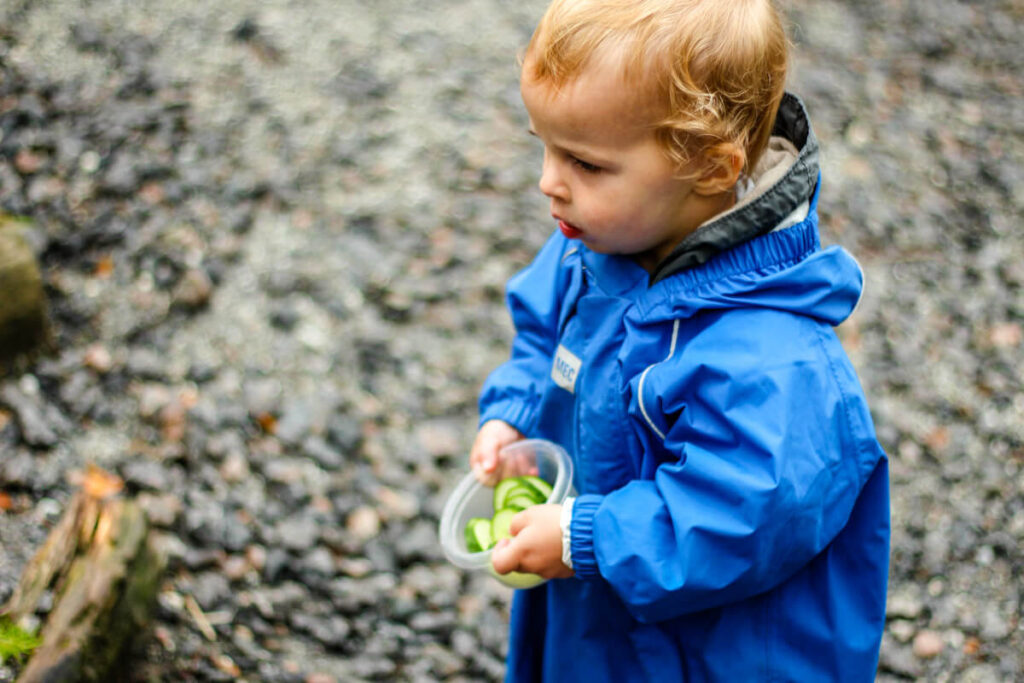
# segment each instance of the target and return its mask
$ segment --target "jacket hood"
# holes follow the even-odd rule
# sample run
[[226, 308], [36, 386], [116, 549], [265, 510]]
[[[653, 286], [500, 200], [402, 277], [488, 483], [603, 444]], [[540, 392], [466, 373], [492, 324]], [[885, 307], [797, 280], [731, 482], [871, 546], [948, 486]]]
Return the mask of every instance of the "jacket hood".
[[714, 255], [775, 229], [809, 200], [815, 189], [819, 177], [818, 144], [802, 101], [792, 93], [785, 93], [780, 103], [768, 149], [751, 174], [752, 186], [732, 209], [702, 225], [679, 244], [651, 273], [651, 284], [655, 283], [673, 274], [707, 262]]
[[648, 278], [633, 262], [586, 253], [606, 292], [633, 290], [637, 305], [626, 316], [642, 322], [691, 317], [700, 312], [733, 308], [765, 308], [809, 316], [836, 327], [857, 307], [863, 287], [863, 274], [857, 261], [838, 245], [822, 249], [819, 240], [817, 206], [819, 184], [818, 145], [801, 100], [788, 93], [783, 97], [774, 130], [775, 143], [758, 166], [753, 186], [732, 210], [704, 224], [681, 244]]
[[839, 245], [821, 249], [818, 242], [816, 213], [812, 211], [806, 220], [794, 226], [759, 237], [716, 256], [701, 267], [679, 273], [656, 284], [641, 296], [635, 310], [638, 319], [649, 321], [692, 317], [701, 312], [733, 308], [770, 309], [808, 316], [836, 326], [843, 322], [857, 306], [863, 289], [863, 273], [857, 261]]
[[710, 257], [706, 262], [663, 278], [652, 285], [648, 281], [648, 273], [633, 261], [615, 255], [599, 254], [584, 248], [578, 249], [586, 270], [592, 273], [596, 283], [606, 294], [630, 298], [634, 303], [625, 316], [637, 324], [692, 317], [702, 312], [732, 308], [771, 309], [814, 318], [836, 327], [856, 309], [863, 289], [863, 273], [857, 261], [842, 247], [835, 245], [821, 249], [816, 207], [818, 195], [816, 191], [809, 200], [806, 216], [795, 224], [760, 235]]

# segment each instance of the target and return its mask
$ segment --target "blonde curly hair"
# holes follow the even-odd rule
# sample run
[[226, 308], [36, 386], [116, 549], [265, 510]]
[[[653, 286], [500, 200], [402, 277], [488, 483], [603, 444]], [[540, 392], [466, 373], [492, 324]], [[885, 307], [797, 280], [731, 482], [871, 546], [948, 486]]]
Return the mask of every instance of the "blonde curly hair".
[[660, 118], [652, 124], [654, 134], [683, 175], [698, 176], [707, 165], [719, 165], [723, 156], [740, 153], [743, 170], [752, 169], [768, 143], [785, 85], [788, 61], [788, 42], [781, 19], [771, 0], [554, 0], [545, 12], [522, 57], [525, 78], [562, 87], [598, 59], [604, 65], [610, 56], [621, 66], [624, 85], [637, 88], [658, 109]]

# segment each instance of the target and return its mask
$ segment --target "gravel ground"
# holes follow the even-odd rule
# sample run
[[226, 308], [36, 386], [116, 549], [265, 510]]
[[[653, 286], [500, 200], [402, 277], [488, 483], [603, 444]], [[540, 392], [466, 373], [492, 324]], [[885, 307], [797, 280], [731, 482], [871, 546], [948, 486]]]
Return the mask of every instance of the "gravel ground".
[[[30, 217], [52, 307], [58, 349], [0, 382], [0, 602], [69, 499], [68, 475], [91, 461], [119, 474], [147, 506], [170, 560], [153, 631], [124, 670], [130, 680], [370, 681], [497, 681], [502, 676], [509, 591], [485, 576], [467, 575], [444, 562], [435, 529], [445, 495], [465, 468], [480, 381], [505, 356], [511, 332], [502, 303], [502, 285], [538, 248], [552, 226], [536, 186], [540, 149], [524, 132], [515, 58], [543, 9], [542, 1], [447, 0], [433, 3], [222, 0], [216, 3], [8, 1], [0, 5], [0, 210]], [[859, 257], [868, 277], [865, 298], [840, 332], [865, 384], [892, 467], [893, 547], [888, 620], [878, 681], [1024, 681], [1024, 626], [1020, 622], [1024, 565], [1024, 243], [1024, 121], [1021, 49], [1024, 8], [1018, 0], [845, 2], [796, 0], [785, 4], [796, 49], [792, 88], [805, 97], [823, 145], [823, 241], [844, 244]], [[0, 681], [13, 680], [14, 669], [0, 665]]]

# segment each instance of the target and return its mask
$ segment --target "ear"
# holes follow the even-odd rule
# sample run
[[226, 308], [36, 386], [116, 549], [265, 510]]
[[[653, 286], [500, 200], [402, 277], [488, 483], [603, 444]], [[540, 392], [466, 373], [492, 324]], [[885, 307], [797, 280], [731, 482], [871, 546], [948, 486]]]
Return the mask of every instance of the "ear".
[[726, 142], [714, 146], [705, 152], [704, 159], [704, 169], [701, 175], [695, 182], [694, 190], [697, 194], [706, 196], [720, 194], [731, 190], [737, 181], [745, 162], [745, 154], [742, 148], [734, 143]]

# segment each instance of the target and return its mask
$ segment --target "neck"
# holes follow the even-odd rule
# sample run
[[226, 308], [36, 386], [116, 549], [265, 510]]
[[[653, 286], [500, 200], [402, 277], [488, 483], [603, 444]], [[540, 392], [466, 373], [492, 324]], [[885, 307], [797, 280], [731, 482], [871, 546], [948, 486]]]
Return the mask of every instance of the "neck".
[[732, 208], [736, 202], [735, 190], [731, 189], [725, 192], [698, 197], [693, 212], [692, 229], [673, 240], [662, 244], [644, 252], [632, 255], [635, 262], [649, 273], [653, 273], [656, 268], [680, 243], [704, 224]]

